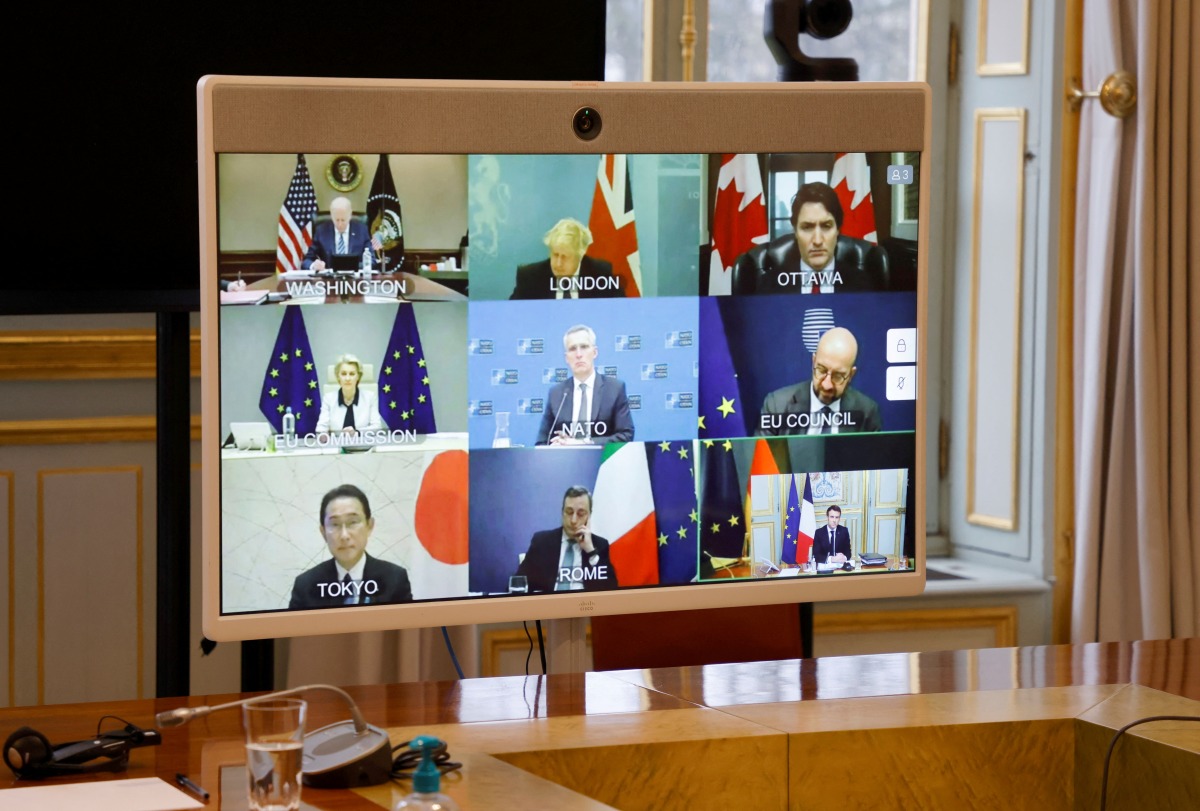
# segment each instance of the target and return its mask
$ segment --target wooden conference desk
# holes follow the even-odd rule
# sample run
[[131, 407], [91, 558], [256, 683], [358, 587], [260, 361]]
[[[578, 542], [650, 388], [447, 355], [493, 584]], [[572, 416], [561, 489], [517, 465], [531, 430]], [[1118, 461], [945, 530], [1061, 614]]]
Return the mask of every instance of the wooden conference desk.
[[[861, 656], [650, 670], [349, 687], [369, 722], [389, 729], [394, 744], [425, 731], [445, 738], [466, 769], [443, 783], [466, 811], [503, 807], [573, 809], [878, 808], [1096, 808], [1103, 753], [1114, 730], [1144, 715], [1200, 715], [1200, 639]], [[1133, 728], [1118, 746], [1110, 776], [1109, 808], [1184, 808], [1200, 795], [1200, 726], [1193, 722], [1162, 722]], [[164, 732], [163, 746], [132, 750], [129, 771], [96, 779], [186, 774], [213, 793], [212, 808], [246, 808], [240, 711], [225, 711]], [[216, 705], [233, 695], [1, 709], [0, 733], [30, 724], [56, 743], [90, 735], [99, 717], [109, 712], [149, 727], [155, 712], [188, 703]], [[388, 807], [409, 789], [406, 784], [347, 791], [304, 789], [306, 807], [369, 811]], [[309, 694], [311, 728], [348, 717], [333, 695]], [[0, 788], [34, 784], [14, 781], [5, 770]]]

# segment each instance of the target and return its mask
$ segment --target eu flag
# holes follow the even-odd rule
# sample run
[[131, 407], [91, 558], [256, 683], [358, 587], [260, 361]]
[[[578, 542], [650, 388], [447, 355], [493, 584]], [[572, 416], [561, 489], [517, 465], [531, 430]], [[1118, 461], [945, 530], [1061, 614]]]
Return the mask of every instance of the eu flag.
[[437, 432], [432, 400], [429, 371], [424, 355], [417, 326], [411, 305], [399, 304], [392, 331], [380, 369], [379, 380], [379, 410], [384, 423], [392, 430], [411, 429], [423, 434]]
[[657, 543], [660, 584], [690, 583], [697, 578], [698, 544], [697, 530], [699, 525], [694, 473], [696, 463], [694, 442], [690, 440], [679, 442], [644, 443], [648, 459], [657, 529]]
[[704, 455], [700, 534], [702, 551], [713, 557], [738, 558], [743, 557], [746, 529], [743, 525], [744, 521], [742, 495], [733, 453], [733, 443], [728, 440], [701, 440]]
[[700, 357], [699, 394], [699, 438], [747, 437], [747, 409], [740, 392], [739, 385], [719, 309], [718, 298], [705, 297], [700, 299], [699, 322], [702, 343]]
[[288, 407], [296, 417], [295, 430], [298, 435], [314, 433], [320, 411], [321, 399], [317, 371], [300, 306], [287, 306], [267, 368], [260, 398], [260, 408], [276, 432], [283, 432], [282, 419]]
[[802, 506], [797, 489], [795, 475], [790, 475], [790, 489], [784, 517], [783, 532], [784, 537], [781, 558], [781, 562], [793, 565], [797, 563], [798, 537]]

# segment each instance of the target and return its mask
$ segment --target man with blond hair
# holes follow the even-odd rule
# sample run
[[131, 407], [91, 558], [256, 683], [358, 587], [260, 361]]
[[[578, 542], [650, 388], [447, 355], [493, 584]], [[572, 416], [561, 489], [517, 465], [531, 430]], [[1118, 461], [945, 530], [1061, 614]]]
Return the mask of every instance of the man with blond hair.
[[515, 286], [509, 299], [567, 299], [623, 297], [626, 293], [621, 287], [622, 279], [613, 275], [611, 263], [584, 255], [593, 241], [592, 232], [582, 223], [570, 217], [558, 221], [542, 238], [549, 251], [548, 259], [518, 267]]

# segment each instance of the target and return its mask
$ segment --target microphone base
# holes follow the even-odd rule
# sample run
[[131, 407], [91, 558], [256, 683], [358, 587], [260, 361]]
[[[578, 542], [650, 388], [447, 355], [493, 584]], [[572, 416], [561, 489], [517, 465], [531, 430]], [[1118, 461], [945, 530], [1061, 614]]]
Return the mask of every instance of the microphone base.
[[369, 724], [365, 733], [361, 735], [355, 733], [353, 722], [348, 720], [326, 726], [305, 735], [302, 772], [303, 785], [318, 788], [352, 788], [383, 784], [389, 780], [392, 763], [390, 739], [385, 730]]

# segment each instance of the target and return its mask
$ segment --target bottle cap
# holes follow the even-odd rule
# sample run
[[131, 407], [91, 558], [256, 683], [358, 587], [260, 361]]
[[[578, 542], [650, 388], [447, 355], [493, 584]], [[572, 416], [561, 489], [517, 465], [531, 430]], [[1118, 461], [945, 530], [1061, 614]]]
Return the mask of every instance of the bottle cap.
[[414, 773], [413, 782], [414, 791], [418, 793], [437, 793], [440, 788], [440, 772], [433, 760], [433, 756], [442, 744], [438, 738], [431, 736], [418, 736], [410, 741], [410, 748], [422, 752], [422, 760]]

